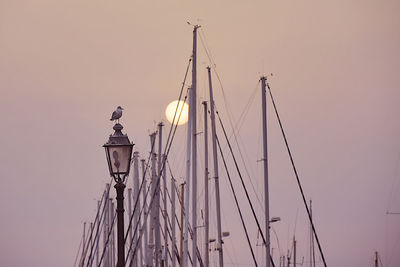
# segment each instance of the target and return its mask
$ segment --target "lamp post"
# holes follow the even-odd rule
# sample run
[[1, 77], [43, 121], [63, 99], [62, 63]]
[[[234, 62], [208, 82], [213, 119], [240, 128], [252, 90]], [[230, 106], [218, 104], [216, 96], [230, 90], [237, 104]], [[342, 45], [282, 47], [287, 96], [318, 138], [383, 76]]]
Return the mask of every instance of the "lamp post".
[[124, 182], [129, 173], [132, 154], [134, 144], [130, 142], [128, 136], [122, 133], [123, 126], [117, 122], [113, 128], [115, 132], [110, 137], [106, 144], [104, 145], [110, 176], [113, 177], [116, 183], [114, 187], [115, 187], [117, 195], [116, 200], [117, 198], [117, 226], [118, 248], [118, 252], [117, 267], [125, 267], [125, 251], [124, 228], [124, 210], [123, 201], [124, 197], [123, 194], [125, 186]]

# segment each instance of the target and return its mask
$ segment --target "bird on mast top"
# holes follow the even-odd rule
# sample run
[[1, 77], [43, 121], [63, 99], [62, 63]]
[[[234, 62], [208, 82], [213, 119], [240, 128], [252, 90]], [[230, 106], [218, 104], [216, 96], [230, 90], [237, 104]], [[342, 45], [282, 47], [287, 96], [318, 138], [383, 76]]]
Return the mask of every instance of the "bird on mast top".
[[120, 106], [118, 106], [116, 110], [113, 112], [110, 120], [113, 121], [117, 121], [118, 124], [119, 122], [119, 120], [122, 116], [122, 112], [123, 108]]

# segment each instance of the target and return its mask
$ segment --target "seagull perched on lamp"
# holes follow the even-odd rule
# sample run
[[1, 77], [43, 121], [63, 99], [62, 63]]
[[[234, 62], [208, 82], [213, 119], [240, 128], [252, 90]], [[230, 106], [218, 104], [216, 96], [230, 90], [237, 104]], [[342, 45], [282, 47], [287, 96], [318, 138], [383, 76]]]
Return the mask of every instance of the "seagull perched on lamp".
[[110, 120], [113, 121], [117, 121], [117, 123], [119, 123], [119, 119], [120, 119], [122, 115], [122, 110], [124, 109], [120, 106], [118, 106], [116, 110], [113, 112]]

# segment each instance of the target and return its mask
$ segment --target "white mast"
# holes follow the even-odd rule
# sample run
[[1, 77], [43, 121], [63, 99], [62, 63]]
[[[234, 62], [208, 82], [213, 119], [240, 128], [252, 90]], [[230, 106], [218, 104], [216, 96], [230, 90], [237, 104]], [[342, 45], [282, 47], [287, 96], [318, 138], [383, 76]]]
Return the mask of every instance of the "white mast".
[[[139, 189], [139, 160], [138, 162], [139, 156], [139, 152], [135, 151], [133, 154], [134, 166], [133, 165], [134, 169], [133, 168], [134, 173], [133, 178], [133, 197], [134, 203], [137, 202], [136, 204], [136, 208], [134, 212], [134, 220], [133, 227], [137, 227], [135, 226], [139, 224], [139, 210], [140, 206]], [[138, 258], [139, 257], [135, 256], [139, 254], [135, 253], [135, 255], [132, 255], [134, 257], [133, 262], [133, 266], [136, 267], [138, 263]], [[136, 245], [140, 246], [137, 243], [138, 238], [138, 234], [136, 234], [136, 236], [133, 241], [131, 236], [130, 238], [136, 247]], [[132, 232], [130, 228], [130, 233]]]
[[265, 235], [266, 241], [265, 239], [266, 245], [265, 243], [266, 249], [266, 267], [270, 267], [270, 235], [269, 226], [270, 222], [269, 215], [269, 197], [268, 174], [268, 158], [267, 151], [268, 153], [267, 144], [267, 135], [266, 100], [266, 77], [261, 77], [262, 85], [262, 107], [263, 129], [263, 152], [264, 172], [264, 191], [265, 195], [264, 199], [265, 211]]
[[[143, 234], [144, 238], [143, 243], [144, 253], [144, 263], [146, 267], [149, 266], [149, 261], [150, 263], [149, 256], [148, 240], [147, 225], [147, 220], [143, 220]], [[146, 170], [145, 169], [145, 160], [143, 159], [142, 158], [141, 163], [142, 168], [143, 184], [142, 192], [143, 200], [144, 218], [146, 218], [146, 214], [148, 213], [146, 201], [146, 196], [147, 186], [145, 174]]]
[[[150, 256], [151, 257], [155, 254], [154, 252], [155, 242], [154, 244], [155, 236], [156, 219], [155, 208], [155, 202], [157, 201], [151, 201], [154, 195], [155, 197], [156, 187], [156, 181], [157, 177], [156, 172], [156, 155], [157, 154], [152, 151], [151, 158], [151, 168], [152, 172], [151, 179], [151, 185], [150, 206], [150, 211], [149, 211], [151, 215], [150, 226], [149, 248], [151, 249]], [[154, 148], [155, 143], [156, 133], [152, 133], [150, 136], [152, 148]], [[151, 258], [149, 263], [151, 267], [152, 265], [153, 267], [154, 262]]]
[[207, 112], [207, 102], [203, 100], [204, 110], [204, 150], [205, 148], [204, 156], [205, 167], [204, 180], [204, 187], [205, 209], [205, 216], [204, 220], [205, 228], [205, 235], [204, 240], [205, 244], [204, 251], [204, 265], [205, 267], [209, 267], [209, 205], [208, 200], [209, 196], [208, 187], [208, 173], [209, 175], [208, 168], [208, 133]]
[[[184, 225], [184, 233], [183, 256], [181, 260], [181, 265], [186, 267], [187, 266], [188, 258], [188, 239], [189, 217], [189, 207], [190, 185], [190, 174], [191, 140], [191, 129], [192, 119], [190, 115], [189, 118], [187, 126], [187, 139], [186, 172], [186, 183], [185, 194], [184, 199], [186, 199], [186, 202], [184, 204], [184, 218], [185, 216]], [[191, 97], [192, 91], [190, 87], [189, 89], [189, 114], [191, 114], [192, 105], [191, 104]]]
[[176, 232], [175, 227], [176, 229], [175, 213], [176, 215], [175, 208], [175, 193], [176, 195], [175, 186], [175, 180], [172, 176], [171, 179], [171, 203], [172, 201], [171, 210], [171, 218], [172, 238], [172, 249], [171, 253], [172, 257], [172, 267], [176, 267], [176, 252], [177, 254], [176, 247]]
[[160, 213], [160, 192], [161, 178], [162, 172], [161, 174], [162, 162], [162, 131], [163, 123], [159, 123], [158, 126], [159, 130], [158, 131], [159, 141], [158, 146], [159, 144], [158, 151], [158, 171], [157, 180], [155, 181], [156, 191], [155, 197], [154, 202], [155, 200], [155, 207], [154, 205], [155, 211], [156, 220], [155, 225], [155, 267], [159, 267], [160, 266], [161, 258], [161, 234]]
[[104, 247], [106, 247], [105, 251], [104, 264], [103, 266], [109, 266], [108, 250], [108, 246], [107, 242], [109, 227], [109, 207], [108, 202], [109, 190], [110, 184], [107, 183], [106, 186], [106, 193], [104, 202], [105, 208], [103, 222], [104, 226], [103, 239]]
[[[96, 266], [99, 266], [99, 250], [100, 234], [101, 234], [100, 231], [96, 242]], [[102, 202], [98, 201], [98, 209], [100, 215], [101, 206], [101, 203]], [[100, 221], [100, 216], [99, 219], [98, 224], [99, 230], [101, 222]]]
[[110, 248], [111, 248], [110, 252], [111, 262], [111, 266], [115, 266], [115, 245], [114, 224], [113, 225], [114, 219], [114, 205], [113, 200], [111, 197], [109, 200], [111, 205], [110, 212], [111, 216], [110, 217], [111, 235], [111, 243]]
[[83, 229], [82, 244], [82, 252], [81, 261], [80, 265], [82, 266], [84, 265], [85, 255], [85, 245], [86, 247], [85, 238], [86, 226], [86, 222], [84, 222], [83, 225]]
[[210, 103], [210, 107], [211, 115], [210, 113], [211, 124], [212, 138], [213, 158], [215, 187], [216, 201], [217, 223], [217, 229], [218, 239], [217, 248], [219, 252], [219, 267], [223, 267], [223, 255], [222, 238], [221, 223], [220, 200], [219, 182], [218, 169], [217, 147], [216, 142], [216, 138], [215, 115], [215, 105], [213, 97], [212, 85], [211, 78], [210, 67], [208, 67], [209, 85]]
[[[132, 214], [132, 188], [128, 188], [128, 218], [131, 218]], [[134, 241], [132, 239], [132, 233], [131, 227], [129, 230], [128, 228], [129, 235], [129, 239], [130, 243], [134, 243]], [[131, 256], [132, 255], [127, 255], [129, 256], [127, 261], [129, 261], [129, 259]], [[133, 244], [132, 245], [133, 247]]]
[[197, 267], [197, 122], [196, 124], [197, 116], [197, 95], [196, 97], [197, 86], [197, 30], [199, 26], [195, 24], [193, 31], [193, 51], [192, 74], [192, 110], [192, 145], [192, 178], [193, 182], [192, 187], [192, 229], [193, 233], [192, 248], [192, 253], [193, 267]]
[[164, 231], [165, 235], [164, 242], [164, 256], [163, 254], [164, 260], [163, 258], [164, 263], [163, 266], [168, 267], [168, 223], [167, 204], [167, 190], [166, 171], [165, 165], [166, 163], [166, 155], [163, 155], [163, 162], [164, 166], [163, 177], [163, 182], [164, 188], [163, 186], [164, 204], [163, 216], [164, 218]]

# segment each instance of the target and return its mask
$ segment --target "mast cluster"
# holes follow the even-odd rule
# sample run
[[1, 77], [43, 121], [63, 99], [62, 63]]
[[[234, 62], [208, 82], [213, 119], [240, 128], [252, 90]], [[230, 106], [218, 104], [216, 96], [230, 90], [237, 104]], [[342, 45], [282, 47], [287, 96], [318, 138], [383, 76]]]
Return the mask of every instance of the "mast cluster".
[[[189, 89], [189, 118], [187, 126], [187, 138], [185, 168], [185, 182], [179, 186], [173, 176], [167, 177], [167, 164], [169, 148], [172, 141], [169, 136], [163, 150], [163, 123], [158, 124], [158, 128], [156, 132], [150, 134], [150, 152], [148, 156], [140, 156], [139, 152], [134, 152], [132, 163], [133, 167], [133, 177], [132, 186], [128, 188], [126, 225], [128, 226], [124, 237], [125, 245], [125, 266], [136, 267], [184, 267], [191, 266], [210, 267], [209, 257], [210, 243], [215, 241], [219, 267], [224, 267], [223, 238], [227, 234], [222, 232], [219, 171], [217, 150], [219, 146], [225, 169], [228, 172], [216, 132], [215, 107], [210, 67], [207, 66], [209, 86], [209, 102], [203, 101], [204, 129], [204, 174], [203, 178], [204, 186], [204, 238], [198, 238], [198, 216], [199, 204], [197, 203], [199, 176], [197, 165], [197, 140], [198, 136], [197, 123], [197, 31], [200, 26], [195, 25], [193, 31], [192, 76], [192, 83]], [[96, 218], [90, 225], [84, 223], [84, 227], [80, 253], [74, 266], [90, 266], [107, 267], [116, 265], [116, 222], [115, 201], [110, 196], [111, 182], [106, 185], [102, 198], [98, 203]], [[262, 237], [265, 250], [265, 267], [275, 266], [272, 260], [270, 242], [270, 223], [278, 220], [270, 219], [269, 206], [267, 127], [266, 77], [261, 77], [261, 91], [263, 127], [263, 154], [265, 223], [260, 223], [265, 229], [261, 228], [253, 208], [252, 212]], [[215, 197], [215, 209], [217, 237], [210, 240], [209, 181], [213, 181]], [[208, 117], [210, 117], [212, 158], [212, 169], [208, 164]], [[296, 240], [293, 236], [294, 258], [287, 257], [288, 267], [291, 261], [296, 265]], [[314, 228], [311, 222], [310, 239], [310, 245], [314, 242]], [[314, 246], [310, 250], [310, 257], [315, 261]], [[244, 226], [244, 220], [235, 196], [236, 203]], [[231, 148], [221, 121], [218, 114], [219, 119], [232, 154]], [[242, 184], [251, 205], [243, 180]], [[255, 265], [258, 265], [251, 247]], [[285, 265], [285, 256], [279, 263]], [[235, 193], [231, 182], [233, 194]], [[238, 173], [238, 167], [234, 159]]]

